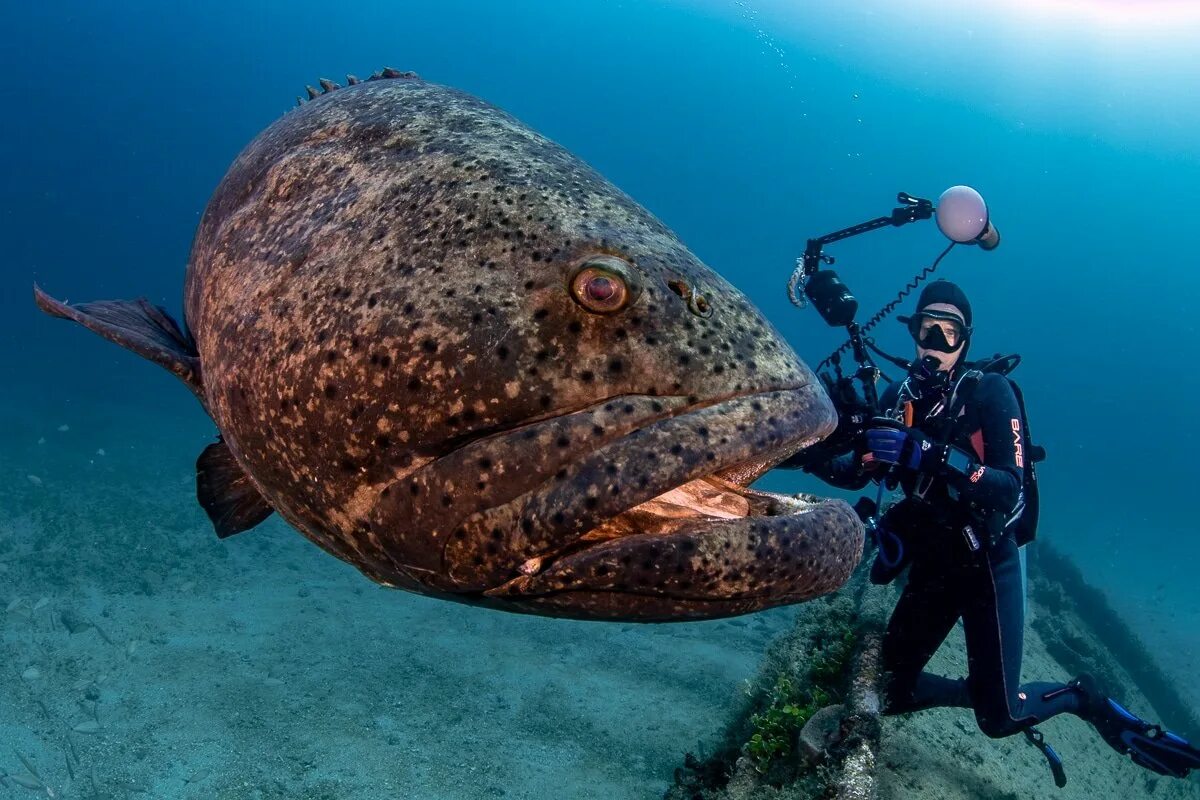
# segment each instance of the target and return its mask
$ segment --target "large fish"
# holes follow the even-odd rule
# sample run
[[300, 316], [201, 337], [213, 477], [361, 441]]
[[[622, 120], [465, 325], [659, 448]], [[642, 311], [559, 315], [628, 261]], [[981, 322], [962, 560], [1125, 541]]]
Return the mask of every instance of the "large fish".
[[845, 502], [769, 495], [745, 487], [773, 465], [833, 431], [837, 416], [812, 373], [744, 296], [698, 260], [662, 223], [580, 160], [497, 108], [463, 92], [390, 69], [342, 88], [329, 82], [247, 145], [219, 185], [199, 225], [186, 274], [184, 327], [144, 300], [67, 305], [34, 288], [43, 310], [75, 321], [170, 370], [189, 385], [221, 432], [197, 463], [198, 497], [221, 537], [249, 529], [276, 512], [315, 543], [380, 583], [421, 593], [521, 612], [582, 618], [669, 621], [733, 615], [812, 598], [839, 588], [861, 558], [864, 529]]

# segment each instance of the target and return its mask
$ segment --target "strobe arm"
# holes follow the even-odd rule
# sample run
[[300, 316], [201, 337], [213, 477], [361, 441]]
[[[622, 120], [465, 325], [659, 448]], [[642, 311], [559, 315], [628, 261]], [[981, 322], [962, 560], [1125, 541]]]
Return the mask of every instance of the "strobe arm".
[[830, 233], [820, 237], [809, 239], [803, 257], [804, 273], [808, 276], [815, 274], [820, 268], [821, 263], [833, 263], [833, 259], [823, 255], [822, 250], [825, 245], [888, 226], [899, 227], [912, 222], [931, 218], [934, 212], [932, 201], [912, 196], [905, 192], [898, 192], [897, 202], [902, 203], [888, 216], [883, 216]]
[[[832, 269], [821, 269], [821, 264], [832, 264], [835, 260], [822, 252], [824, 245], [888, 226], [897, 227], [932, 216], [934, 211], [932, 202], [900, 192], [896, 198], [901, 204], [890, 214], [809, 240], [804, 253], [788, 282], [788, 297], [794, 304], [801, 308], [810, 301], [827, 324], [836, 327], [846, 326], [853, 321], [858, 309], [858, 302]], [[803, 298], [798, 292], [803, 286]]]

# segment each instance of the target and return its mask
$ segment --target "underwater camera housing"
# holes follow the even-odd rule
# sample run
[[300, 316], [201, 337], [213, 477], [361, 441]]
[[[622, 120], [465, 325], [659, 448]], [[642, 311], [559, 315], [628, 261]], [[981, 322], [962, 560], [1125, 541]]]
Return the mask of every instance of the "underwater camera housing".
[[[978, 192], [968, 186], [953, 186], [941, 195], [936, 208], [932, 201], [901, 192], [897, 194], [898, 206], [889, 214], [818, 237], [810, 239], [787, 284], [788, 297], [800, 309], [811, 304], [829, 326], [846, 328], [848, 339], [817, 366], [817, 374], [837, 410], [839, 423], [832, 435], [803, 454], [800, 466], [820, 463], [851, 448], [873, 416], [879, 415], [877, 385], [882, 373], [872, 357], [872, 351], [906, 371], [911, 366], [908, 362], [885, 353], [866, 334], [891, 313], [909, 294], [935, 271], [945, 256], [957, 244], [979, 244], [982, 250], [993, 250], [999, 243], [999, 233], [991, 223], [986, 204]], [[898, 293], [896, 297], [861, 326], [855, 320], [859, 306], [857, 300], [835, 272], [824, 266], [835, 264], [835, 258], [823, 252], [826, 245], [884, 227], [899, 227], [916, 221], [929, 219], [936, 215], [939, 229], [952, 241], [932, 263], [911, 279]], [[857, 366], [851, 375], [842, 371], [842, 355], [849, 350]]]

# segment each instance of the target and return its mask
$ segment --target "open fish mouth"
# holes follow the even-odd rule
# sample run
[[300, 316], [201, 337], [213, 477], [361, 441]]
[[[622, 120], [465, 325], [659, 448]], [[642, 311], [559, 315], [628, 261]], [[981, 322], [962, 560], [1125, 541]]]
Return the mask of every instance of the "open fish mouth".
[[[691, 530], [701, 523], [804, 513], [824, 501], [817, 496], [785, 495], [750, 489], [749, 485], [781, 461], [826, 437], [836, 424], [836, 416], [819, 401], [824, 398], [807, 385], [799, 388], [734, 398], [702, 409], [695, 407], [672, 417], [654, 439], [664, 439], [685, 429], [698, 434], [702, 448], [691, 451], [704, 460], [683, 457], [688, 447], [677, 440], [660, 452], [657, 448], [643, 449], [642, 460], [657, 467], [668, 455], [677, 459], [647, 483], [648, 472], [635, 474], [637, 486], [645, 492], [663, 490], [641, 503], [604, 520], [580, 536], [574, 544], [553, 555], [557, 559], [597, 543], [638, 534], [670, 534]], [[585, 507], [599, 504], [599, 496], [604, 490], [618, 498], [624, 489], [616, 479], [603, 486], [589, 485], [582, 500]], [[619, 471], [612, 464], [638, 459], [623, 453], [605, 466], [605, 473], [615, 478]], [[699, 475], [677, 485], [669, 478], [697, 471]], [[762, 416], [758, 423], [739, 419], [747, 409]], [[613, 449], [635, 451], [638, 447], [626, 438]], [[728, 463], [745, 452], [748, 444], [755, 455], [735, 463]], [[527, 574], [539, 571], [539, 564], [524, 564], [521, 570]], [[707, 418], [719, 415], [719, 431], [715, 434]], [[699, 470], [690, 467], [698, 460]], [[784, 408], [788, 417], [780, 419]]]
[[[814, 495], [787, 495], [752, 489], [714, 475], [689, 481], [610, 519], [583, 535], [572, 550], [577, 551], [596, 543], [639, 534], [665, 535], [688, 531], [708, 522], [720, 522], [806, 513], [827, 500]], [[538, 565], [523, 565], [523, 573], [534, 573]]]
[[[810, 598], [840, 587], [862, 556], [862, 523], [844, 501], [770, 494], [746, 486], [778, 462], [822, 439], [836, 427], [836, 415], [824, 391], [812, 384], [738, 396], [699, 405], [686, 398], [628, 396], [471, 443], [409, 475], [409, 491], [392, 492], [393, 504], [432, 491], [452, 492], [477, 478], [474, 508], [440, 507], [438, 520], [414, 521], [444, 540], [440, 563], [423, 566], [448, 578], [447, 591], [501, 600], [506, 605], [556, 606], [556, 613], [601, 618], [689, 619], [734, 614]], [[410, 503], [414, 515], [432, 504]]]

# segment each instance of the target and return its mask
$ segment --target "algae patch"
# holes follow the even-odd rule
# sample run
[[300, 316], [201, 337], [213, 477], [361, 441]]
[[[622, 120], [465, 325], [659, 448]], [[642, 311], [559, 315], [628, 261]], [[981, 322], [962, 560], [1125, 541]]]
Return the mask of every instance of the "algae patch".
[[676, 771], [676, 783], [666, 794], [667, 800], [730, 800], [753, 797], [838, 797], [842, 792], [847, 768], [865, 751], [872, 754], [878, 733], [878, 704], [863, 703], [863, 691], [857, 680], [862, 671], [864, 652], [876, 647], [883, 613], [872, 603], [864, 603], [865, 575], [861, 573], [837, 596], [816, 601], [799, 610], [795, 629], [772, 645], [757, 678], [748, 685], [734, 721], [723, 734], [723, 744], [705, 760], [688, 753], [684, 767]]

